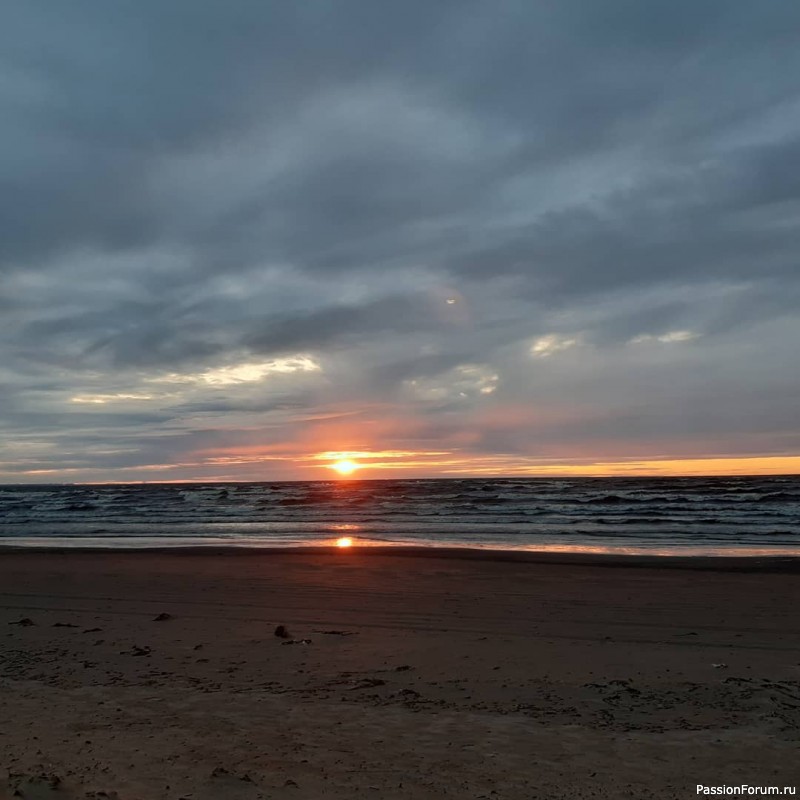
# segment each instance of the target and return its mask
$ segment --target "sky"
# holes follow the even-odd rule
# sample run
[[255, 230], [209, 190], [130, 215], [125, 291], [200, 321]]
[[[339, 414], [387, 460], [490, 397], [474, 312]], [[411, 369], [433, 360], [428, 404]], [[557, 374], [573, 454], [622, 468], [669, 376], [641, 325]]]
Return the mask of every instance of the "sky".
[[0, 482], [328, 479], [338, 458], [361, 464], [361, 477], [524, 475], [800, 473], [800, 5], [794, 0], [482, 0], [336, 0], [169, 0], [8, 0], [0, 29]]

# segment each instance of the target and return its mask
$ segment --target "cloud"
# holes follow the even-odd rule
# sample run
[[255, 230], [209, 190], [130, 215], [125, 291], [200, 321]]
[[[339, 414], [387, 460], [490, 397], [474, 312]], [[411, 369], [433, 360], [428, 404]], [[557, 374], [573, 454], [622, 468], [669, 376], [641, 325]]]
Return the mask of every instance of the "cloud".
[[128, 393], [116, 392], [118, 393], [78, 395], [71, 397], [70, 401], [74, 403], [85, 404], [94, 404], [103, 405], [111, 402], [122, 401], [149, 401], [154, 399], [154, 395], [150, 394], [132, 393]]
[[405, 380], [403, 386], [407, 395], [416, 400], [436, 404], [446, 403], [450, 404], [476, 400], [494, 393], [498, 387], [499, 377], [488, 365], [462, 364], [438, 375], [421, 377]]
[[629, 341], [633, 344], [640, 344], [650, 342], [666, 343], [667, 344], [687, 342], [698, 338], [700, 334], [687, 330], [674, 330], [658, 335], [646, 334], [642, 334], [635, 337]]
[[187, 383], [214, 386], [226, 386], [263, 381], [268, 376], [278, 374], [288, 374], [298, 372], [317, 372], [321, 370], [320, 365], [312, 358], [307, 355], [296, 355], [296, 356], [260, 362], [248, 362], [222, 366], [194, 374], [186, 374], [172, 373], [149, 380], [159, 383]]
[[530, 352], [533, 357], [540, 358], [545, 358], [577, 346], [581, 343], [581, 336], [560, 336], [556, 334], [547, 334], [547, 335], [539, 337], [533, 342], [530, 348]]

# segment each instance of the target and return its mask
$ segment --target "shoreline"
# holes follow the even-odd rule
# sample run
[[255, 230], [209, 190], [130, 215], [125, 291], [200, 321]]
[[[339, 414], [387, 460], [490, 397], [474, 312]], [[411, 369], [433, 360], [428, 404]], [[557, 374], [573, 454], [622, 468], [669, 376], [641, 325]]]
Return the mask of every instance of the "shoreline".
[[346, 548], [318, 545], [275, 547], [252, 545], [206, 545], [126, 547], [37, 545], [17, 545], [1, 544], [0, 556], [81, 556], [149, 557], [155, 555], [172, 557], [243, 558], [266, 557], [274, 559], [308, 556], [325, 556], [352, 563], [363, 557], [370, 559], [390, 558], [431, 559], [541, 564], [613, 568], [634, 568], [738, 572], [759, 572], [800, 573], [800, 555], [767, 555], [760, 553], [749, 555], [675, 555], [517, 550], [507, 549], [400, 545], [374, 545]]

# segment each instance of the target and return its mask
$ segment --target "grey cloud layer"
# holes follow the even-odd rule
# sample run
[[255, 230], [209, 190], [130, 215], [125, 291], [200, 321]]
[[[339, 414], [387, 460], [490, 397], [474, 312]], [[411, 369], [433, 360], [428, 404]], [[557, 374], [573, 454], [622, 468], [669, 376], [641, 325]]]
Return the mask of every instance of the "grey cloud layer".
[[[29, 464], [25, 448], [54, 436], [62, 417], [83, 438], [93, 418], [109, 440], [145, 428], [154, 435], [180, 422], [183, 431], [119, 462], [179, 459], [238, 409], [276, 441], [263, 414], [290, 396], [292, 408], [326, 410], [352, 402], [396, 404], [398, 413], [413, 414], [427, 442], [475, 424], [476, 415], [507, 404], [556, 405], [562, 394], [580, 391], [592, 419], [519, 433], [487, 426], [475, 446], [505, 451], [583, 437], [628, 443], [707, 436], [717, 450], [784, 451], [800, 426], [797, 414], [774, 399], [800, 391], [800, 379], [788, 360], [800, 336], [800, 80], [800, 6], [790, 0], [673, 2], [564, 0], [544, 2], [254, 2], [16, 2], [7, 3], [0, 38], [0, 349], [6, 463]], [[314, 354], [325, 374], [174, 398], [76, 412], [69, 398], [86, 393], [141, 393], [144, 382], [169, 371], [184, 373], [301, 352]], [[500, 377], [493, 392], [457, 391], [459, 365], [475, 365]], [[531, 356], [531, 344], [549, 334], [578, 342], [542, 360]], [[661, 374], [681, 388], [670, 409], [659, 400]], [[438, 390], [416, 396], [409, 387], [415, 377]], [[691, 331], [692, 339], [657, 342], [674, 331]], [[85, 463], [107, 466], [113, 455]], [[36, 463], [59, 463], [53, 452]]]

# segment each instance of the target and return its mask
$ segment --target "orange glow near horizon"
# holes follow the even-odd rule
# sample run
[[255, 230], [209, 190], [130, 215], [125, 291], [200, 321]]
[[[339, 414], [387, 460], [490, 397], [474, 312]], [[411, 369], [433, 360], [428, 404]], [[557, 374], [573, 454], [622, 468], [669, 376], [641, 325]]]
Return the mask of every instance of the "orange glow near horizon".
[[[388, 474], [408, 474], [435, 477], [618, 477], [622, 476], [643, 477], [778, 475], [800, 474], [800, 456], [778, 456], [667, 458], [654, 459], [622, 458], [616, 460], [570, 459], [549, 458], [526, 463], [520, 459], [504, 455], [475, 457], [457, 449], [450, 451], [387, 451], [320, 454], [308, 458], [310, 462], [323, 458], [331, 458], [332, 463], [324, 465], [346, 477], [359, 469], [368, 468], [378, 477]], [[367, 459], [366, 463], [353, 460], [355, 454]]]
[[[29, 470], [15, 475], [71, 478], [74, 484], [127, 483], [174, 483], [278, 479], [295, 480], [309, 479], [309, 470], [331, 469], [344, 480], [362, 469], [377, 479], [421, 478], [516, 477], [638, 477], [800, 475], [800, 455], [709, 456], [648, 458], [629, 456], [602, 458], [581, 457], [578, 453], [565, 453], [560, 457], [552, 455], [532, 459], [504, 454], [473, 454], [468, 447], [455, 447], [449, 450], [379, 450], [328, 451], [312, 453], [293, 452], [285, 445], [282, 452], [258, 454], [246, 448], [222, 457], [219, 450], [195, 454], [195, 459], [172, 463], [156, 463], [137, 465], [118, 470], [107, 470], [102, 479], [81, 475], [78, 469]], [[186, 471], [191, 468], [196, 474], [187, 478]], [[196, 470], [205, 472], [200, 478]]]
[[549, 464], [516, 465], [504, 459], [487, 458], [483, 465], [476, 463], [467, 467], [446, 470], [451, 475], [477, 476], [562, 477], [691, 477], [781, 475], [800, 475], [800, 456], [768, 456], [764, 457], [720, 457], [647, 460], [635, 459], [612, 461], [593, 461], [586, 463], [565, 463], [554, 460]]

